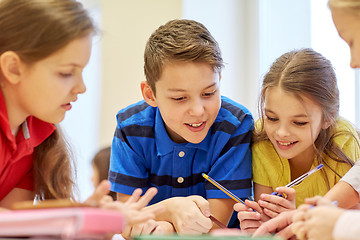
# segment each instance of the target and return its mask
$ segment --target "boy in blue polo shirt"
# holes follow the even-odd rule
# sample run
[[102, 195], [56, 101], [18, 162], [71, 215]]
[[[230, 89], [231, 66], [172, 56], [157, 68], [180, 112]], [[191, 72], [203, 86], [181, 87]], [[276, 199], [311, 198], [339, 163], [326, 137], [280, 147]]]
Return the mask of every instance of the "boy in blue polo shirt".
[[[141, 83], [141, 89], [144, 100], [119, 111], [117, 115], [117, 127], [113, 138], [109, 179], [112, 184], [112, 191], [116, 191], [119, 201], [125, 201], [137, 187], [145, 191], [152, 186], [158, 188], [158, 193], [149, 204], [164, 205], [166, 210], [156, 218], [157, 224], [152, 225], [152, 230], [161, 227], [163, 231], [175, 231], [181, 234], [193, 234], [206, 233], [212, 228], [216, 228], [209, 218], [210, 214], [224, 223], [228, 223], [232, 213], [234, 201], [203, 178], [202, 173], [207, 174], [239, 197], [244, 198], [251, 196], [251, 151], [249, 147], [253, 128], [253, 118], [249, 111], [243, 106], [225, 97], [220, 95], [220, 81], [223, 62], [218, 44], [207, 29], [200, 23], [190, 20], [173, 20], [158, 28], [151, 36], [146, 45], [144, 56], [145, 60], [144, 66], [146, 81]], [[149, 233], [145, 226], [135, 228], [138, 233]]]

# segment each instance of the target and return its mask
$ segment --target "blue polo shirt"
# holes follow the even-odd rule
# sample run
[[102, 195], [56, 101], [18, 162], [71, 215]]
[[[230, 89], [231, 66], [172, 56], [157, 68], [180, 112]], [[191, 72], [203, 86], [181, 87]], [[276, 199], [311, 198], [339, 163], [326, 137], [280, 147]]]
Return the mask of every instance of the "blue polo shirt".
[[144, 192], [151, 187], [158, 188], [158, 193], [149, 204], [153, 204], [168, 198], [178, 196], [200, 195], [207, 199], [214, 198], [230, 198], [204, 179], [201, 174], [205, 173], [241, 198], [251, 196], [252, 183], [251, 178], [251, 157], [250, 142], [254, 125], [251, 113], [243, 106], [225, 97], [221, 97], [221, 107], [217, 117], [204, 140], [198, 144], [188, 143], [174, 143], [167, 134], [159, 109], [148, 105], [144, 100], [119, 111], [117, 115], [117, 126], [112, 143], [109, 176], [109, 180], [112, 184], [111, 190], [117, 192], [130, 195], [137, 188], [142, 188]]

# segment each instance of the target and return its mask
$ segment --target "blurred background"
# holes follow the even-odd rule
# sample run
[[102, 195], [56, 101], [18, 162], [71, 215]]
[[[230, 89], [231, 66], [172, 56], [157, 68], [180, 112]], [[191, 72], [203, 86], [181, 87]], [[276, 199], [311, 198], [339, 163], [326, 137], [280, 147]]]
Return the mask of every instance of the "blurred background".
[[349, 65], [350, 59], [349, 49], [339, 37], [333, 24], [326, 0], [150, 0], [80, 0], [89, 11], [99, 28], [99, 33], [94, 39], [91, 59], [84, 71], [84, 76], [87, 92], [81, 95], [62, 123], [65, 132], [72, 147], [77, 163], [77, 181], [81, 200], [86, 199], [93, 191], [91, 180], [92, 171], [91, 160], [98, 150], [111, 144], [116, 124], [115, 114], [122, 108], [141, 99], [140, 82], [145, 80], [143, 69], [143, 53], [146, 41], [154, 30], [169, 20], [182, 18], [195, 20], [204, 24], [219, 43], [226, 66], [222, 72], [221, 93], [246, 106], [257, 119], [257, 103], [259, 87], [263, 77], [274, 60], [285, 52], [295, 49], [309, 47], [321, 53], [333, 63], [338, 77], [341, 101], [341, 115], [359, 126], [359, 91], [357, 71], [352, 70]]

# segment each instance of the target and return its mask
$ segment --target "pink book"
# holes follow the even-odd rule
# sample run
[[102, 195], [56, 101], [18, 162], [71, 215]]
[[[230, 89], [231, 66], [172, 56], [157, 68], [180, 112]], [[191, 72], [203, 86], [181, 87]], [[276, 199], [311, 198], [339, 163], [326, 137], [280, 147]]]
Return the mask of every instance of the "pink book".
[[124, 226], [124, 219], [122, 214], [117, 211], [97, 208], [85, 207], [73, 207], [69, 208], [57, 208], [39, 209], [19, 210], [0, 212], [0, 237], [54, 237], [64, 239], [103, 239], [105, 236], [113, 234], [121, 233]]

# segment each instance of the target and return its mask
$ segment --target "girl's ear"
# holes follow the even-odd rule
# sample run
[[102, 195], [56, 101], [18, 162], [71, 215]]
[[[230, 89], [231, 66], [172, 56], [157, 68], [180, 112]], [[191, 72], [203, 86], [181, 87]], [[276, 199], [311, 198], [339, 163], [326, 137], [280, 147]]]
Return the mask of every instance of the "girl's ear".
[[8, 82], [12, 83], [13, 84], [17, 84], [20, 80], [21, 72], [21, 68], [22, 62], [20, 58], [15, 52], [11, 51], [7, 51], [0, 55], [0, 68], [2, 72], [2, 74]]
[[142, 95], [144, 99], [149, 105], [153, 107], [157, 107], [157, 105], [154, 93], [153, 92], [147, 81], [142, 81], [141, 84], [141, 89]]
[[323, 122], [322, 129], [326, 129], [330, 126], [332, 126], [330, 125], [334, 122], [333, 118], [326, 120]]

